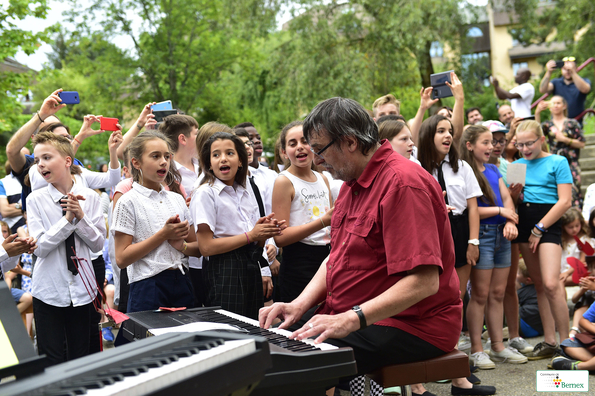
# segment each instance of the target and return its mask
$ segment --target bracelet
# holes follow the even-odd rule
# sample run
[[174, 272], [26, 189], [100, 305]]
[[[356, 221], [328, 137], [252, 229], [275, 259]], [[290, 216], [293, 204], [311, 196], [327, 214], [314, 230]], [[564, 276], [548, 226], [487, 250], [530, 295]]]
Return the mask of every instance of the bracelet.
[[83, 144], [81, 143], [75, 136], [73, 140], [77, 142], [79, 146]]
[[247, 240], [247, 243], [250, 244], [249, 236], [248, 236], [247, 232], [244, 232], [245, 235]]
[[321, 221], [323, 228], [325, 228], [326, 227], [322, 219], [323, 218], [318, 219]]
[[580, 334], [581, 332], [579, 328], [575, 327], [571, 327], [570, 331], [571, 329], [571, 331], [575, 331]]
[[532, 228], [531, 233], [532, 235], [538, 238], [540, 238], [544, 235], [542, 234], [537, 234]]
[[184, 253], [187, 249], [188, 245], [186, 241], [183, 241], [183, 246], [182, 253]]
[[43, 123], [45, 120], [44, 120], [40, 117], [39, 112], [36, 112], [36, 114], [38, 118], [40, 121], [41, 122]]
[[539, 222], [538, 224], [535, 224], [534, 227], [535, 228], [539, 230], [540, 232], [545, 233], [546, 231], [546, 229], [544, 228], [539, 226]]
[[499, 211], [499, 217], [501, 214], [501, 207], [498, 207]]

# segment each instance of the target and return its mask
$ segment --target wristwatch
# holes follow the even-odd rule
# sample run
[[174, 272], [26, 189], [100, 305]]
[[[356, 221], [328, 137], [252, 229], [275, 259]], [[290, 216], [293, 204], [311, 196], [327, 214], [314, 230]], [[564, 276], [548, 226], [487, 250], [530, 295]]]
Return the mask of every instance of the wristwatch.
[[547, 232], [547, 230], [542, 222], [536, 223], [534, 227], [538, 230], [543, 233]]
[[16, 203], [15, 206], [16, 209], [20, 209], [23, 207], [18, 203]]
[[358, 316], [360, 323], [360, 330], [361, 330], [367, 327], [367, 324], [365, 316], [360, 306], [357, 305], [352, 308], [352, 309]]
[[470, 239], [469, 241], [468, 239], [468, 244], [473, 244], [471, 245], [479, 246], [480, 242], [479, 239]]

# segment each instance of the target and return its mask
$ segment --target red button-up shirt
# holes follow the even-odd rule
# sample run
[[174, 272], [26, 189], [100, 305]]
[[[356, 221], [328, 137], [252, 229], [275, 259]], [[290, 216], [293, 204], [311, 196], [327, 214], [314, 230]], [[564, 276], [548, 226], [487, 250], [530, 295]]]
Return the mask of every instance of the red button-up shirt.
[[336, 202], [331, 224], [331, 243], [332, 249], [327, 266], [327, 297], [317, 313], [330, 314], [341, 313], [378, 296], [394, 285], [411, 270], [420, 265], [434, 265], [439, 267], [439, 291], [402, 312], [374, 324], [395, 327], [414, 335], [447, 352], [452, 350], [458, 340], [461, 324], [462, 303], [459, 294], [459, 280], [454, 268], [455, 256], [449, 221], [443, 196], [439, 185], [431, 175], [421, 167], [396, 153], [386, 140], [381, 146], [372, 157], [361, 176], [355, 181], [345, 183]]

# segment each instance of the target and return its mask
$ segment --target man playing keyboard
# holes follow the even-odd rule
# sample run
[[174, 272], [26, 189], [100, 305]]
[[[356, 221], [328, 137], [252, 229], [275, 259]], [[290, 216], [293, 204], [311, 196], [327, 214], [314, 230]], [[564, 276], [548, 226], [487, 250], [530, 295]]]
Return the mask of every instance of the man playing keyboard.
[[[359, 376], [384, 366], [430, 359], [452, 351], [457, 343], [461, 327], [462, 302], [459, 296], [458, 280], [454, 267], [454, 248], [444, 199], [439, 184], [423, 168], [394, 152], [388, 141], [378, 142], [378, 128], [362, 106], [351, 99], [332, 98], [318, 104], [308, 116], [303, 125], [304, 134], [315, 154], [315, 162], [328, 170], [332, 176], [345, 181], [335, 205], [331, 225], [331, 254], [299, 297], [290, 303], [276, 303], [259, 311], [260, 327], [269, 328], [277, 317], [284, 321], [279, 327], [295, 330], [291, 336], [300, 339], [316, 336], [315, 343], [327, 342], [341, 347], [348, 346], [353, 348]], [[472, 387], [467, 381], [463, 387]]]

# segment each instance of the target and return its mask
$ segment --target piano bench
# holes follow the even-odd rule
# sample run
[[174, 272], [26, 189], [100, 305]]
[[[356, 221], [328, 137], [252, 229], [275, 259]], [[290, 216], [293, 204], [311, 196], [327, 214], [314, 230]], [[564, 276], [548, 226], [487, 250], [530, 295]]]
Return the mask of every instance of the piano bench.
[[366, 375], [385, 388], [437, 381], [441, 380], [465, 377], [470, 375], [468, 355], [456, 349], [454, 351], [433, 359], [411, 363], [393, 365], [384, 367]]

